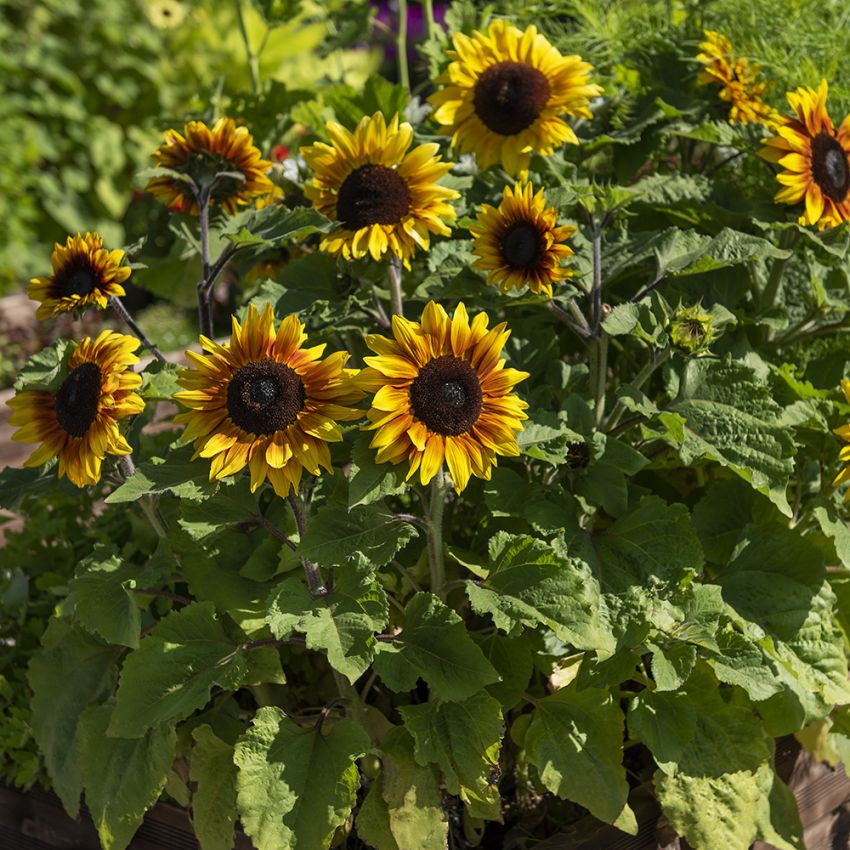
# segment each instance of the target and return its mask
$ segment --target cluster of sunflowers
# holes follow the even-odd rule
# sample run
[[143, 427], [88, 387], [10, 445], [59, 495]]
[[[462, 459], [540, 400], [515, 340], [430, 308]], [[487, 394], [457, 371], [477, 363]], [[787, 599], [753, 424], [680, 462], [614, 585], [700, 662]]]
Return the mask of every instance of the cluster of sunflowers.
[[[253, 491], [267, 479], [281, 497], [298, 488], [304, 468], [313, 475], [331, 467], [328, 444], [343, 439], [339, 424], [363, 416], [353, 405], [374, 392], [368, 413], [378, 462], [407, 463], [426, 485], [446, 463], [458, 493], [473, 475], [487, 479], [499, 455], [518, 455], [516, 439], [527, 406], [512, 390], [528, 374], [506, 367], [500, 353], [509, 335], [504, 322], [488, 330], [489, 318], [481, 312], [471, 320], [462, 302], [451, 316], [431, 301], [417, 323], [402, 317], [400, 298], [393, 302], [392, 339], [372, 333], [365, 342], [375, 354], [361, 371], [346, 369], [346, 351], [322, 358], [324, 346], [305, 347], [304, 325], [293, 314], [276, 326], [272, 310], [249, 308], [243, 325], [234, 318], [230, 341], [222, 344], [201, 335], [202, 354], [186, 352], [194, 368], [182, 370], [176, 400], [190, 409], [174, 420], [186, 425], [185, 438], [195, 441], [196, 457], [211, 459], [210, 479], [221, 479], [249, 466]], [[526, 178], [531, 154], [550, 155], [557, 146], [579, 141], [563, 116], [590, 117], [589, 102], [603, 91], [588, 79], [592, 67], [577, 56], [563, 56], [532, 26], [523, 31], [497, 20], [486, 34], [455, 34], [451, 61], [432, 100], [434, 118], [459, 152], [474, 152], [480, 169], [499, 164], [519, 181], [505, 188], [499, 207], [484, 204], [470, 231], [474, 237], [475, 266], [486, 271], [489, 284], [552, 297], [553, 286], [572, 275], [563, 263], [573, 252], [566, 242], [576, 228], [557, 224], [558, 213]], [[367, 257], [409, 267], [416, 249], [428, 250], [431, 234], [448, 235], [458, 193], [438, 183], [453, 165], [441, 160], [438, 143], [414, 145], [412, 125], [378, 114], [363, 118], [353, 133], [334, 121], [326, 126], [330, 144], [317, 143], [300, 151], [314, 175], [305, 192], [316, 209], [335, 223], [319, 248], [346, 260]], [[58, 454], [60, 472], [80, 487], [98, 482], [105, 454], [126, 455], [132, 451], [119, 429], [119, 419], [141, 412], [140, 376], [133, 371], [139, 339], [106, 331], [77, 345], [67, 362], [67, 375], [55, 391], [24, 391], [11, 401], [17, 440], [42, 443], [26, 464], [39, 465]], [[704, 66], [700, 82], [721, 84], [720, 98], [730, 103], [730, 122], [760, 122], [774, 131], [761, 155], [782, 167], [777, 202], [806, 204], [799, 222], [826, 228], [850, 219], [850, 116], [836, 130], [826, 111], [827, 84], [787, 95], [797, 117], [782, 117], [763, 102], [758, 67], [734, 56], [727, 38], [710, 31], [698, 57]], [[171, 207], [200, 217], [203, 242], [211, 204], [231, 215], [249, 203], [266, 204], [279, 192], [248, 130], [222, 118], [211, 128], [199, 121], [187, 123], [183, 134], [171, 129], [153, 157], [161, 170], [147, 188]], [[130, 270], [121, 251], [104, 249], [100, 235], [86, 233], [55, 247], [52, 275], [32, 280], [28, 292], [39, 304], [38, 318], [110, 304], [131, 323], [120, 301]]]

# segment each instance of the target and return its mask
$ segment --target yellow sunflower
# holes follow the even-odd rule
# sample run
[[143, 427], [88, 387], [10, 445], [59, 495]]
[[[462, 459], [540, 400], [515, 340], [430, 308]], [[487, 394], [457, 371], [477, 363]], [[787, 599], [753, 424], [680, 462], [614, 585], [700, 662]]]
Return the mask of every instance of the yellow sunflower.
[[506, 185], [499, 208], [484, 204], [475, 225], [468, 227], [475, 238], [473, 249], [478, 258], [472, 265], [488, 272], [487, 284], [499, 286], [503, 294], [514, 288], [519, 290], [527, 285], [532, 292], [552, 297], [552, 283], [563, 280], [572, 275], [572, 271], [561, 267], [561, 261], [574, 253], [564, 241], [575, 233], [575, 228], [567, 225], [557, 227], [557, 210], [547, 207], [543, 188], [535, 194], [531, 183], [517, 183], [513, 189]]
[[121, 250], [108, 250], [103, 247], [102, 237], [96, 233], [87, 233], [83, 237], [79, 233], [75, 236], [68, 236], [64, 247], [56, 242], [51, 258], [53, 274], [32, 279], [27, 287], [27, 294], [33, 300], [41, 302], [36, 314], [39, 320], [54, 317], [64, 312], [80, 310], [92, 306], [105, 310], [110, 296], [123, 296], [125, 291], [121, 284], [131, 275], [131, 269], [123, 263], [125, 253]]
[[39, 466], [58, 454], [60, 478], [65, 475], [78, 487], [98, 483], [101, 473], [101, 464], [106, 454], [125, 455], [131, 453], [131, 448], [119, 431], [118, 420], [126, 416], [141, 413], [145, 404], [135, 391], [141, 385], [141, 377], [129, 368], [139, 360], [133, 353], [140, 343], [136, 338], [105, 330], [96, 339], [84, 338], [67, 359], [68, 374], [56, 392], [38, 391], [21, 392], [7, 402], [14, 410], [8, 422], [21, 427], [11, 436], [15, 441], [43, 443], [26, 462], [24, 466]]
[[321, 249], [348, 259], [371, 255], [376, 261], [388, 253], [401, 257], [407, 268], [417, 246], [427, 251], [431, 233], [450, 235], [446, 222], [454, 220], [456, 212], [448, 202], [460, 196], [457, 192], [437, 183], [453, 166], [440, 160], [437, 143], [422, 144], [409, 151], [414, 138], [410, 123], [400, 123], [397, 113], [387, 125], [381, 112], [362, 119], [353, 134], [335, 121], [327, 123], [327, 132], [332, 144], [317, 143], [300, 150], [304, 158], [315, 173], [312, 184], [305, 187], [305, 193], [319, 211], [341, 225], [322, 239]]
[[230, 344], [220, 345], [202, 335], [200, 339], [206, 354], [186, 353], [195, 368], [181, 370], [178, 382], [186, 390], [173, 396], [191, 410], [175, 417], [175, 422], [187, 424], [185, 438], [195, 440], [195, 457], [212, 458], [209, 480], [225, 478], [249, 466], [252, 492], [268, 477], [277, 494], [285, 498], [293, 487], [297, 493], [303, 468], [318, 476], [321, 466], [332, 472], [328, 443], [343, 439], [337, 421], [358, 419], [363, 413], [345, 405], [359, 401], [364, 395], [351, 381], [355, 371], [344, 369], [349, 353], [337, 352], [320, 361], [325, 345], [302, 349], [306, 336], [303, 325], [294, 314], [284, 319], [276, 330], [272, 308], [268, 304], [261, 315], [251, 304], [242, 327], [234, 317]]
[[472, 38], [460, 33], [453, 34], [454, 50], [448, 53], [453, 60], [436, 82], [447, 84], [428, 99], [435, 108], [434, 118], [452, 138], [452, 144], [462, 151], [473, 151], [482, 170], [499, 161], [511, 175], [527, 169], [532, 150], [547, 155], [564, 143], [579, 144], [575, 133], [560, 116], [567, 115], [591, 118], [588, 102], [602, 93], [601, 87], [588, 81], [592, 66], [577, 56], [564, 56], [532, 25], [523, 32], [500, 19], [491, 24], [487, 35], [474, 31]]
[[[839, 457], [841, 461], [847, 462], [850, 461], [850, 424], [846, 424], [834, 429], [834, 433], [848, 444], [842, 447]], [[837, 487], [850, 479], [850, 462], [841, 469], [833, 482], [833, 487]], [[848, 403], [850, 403], [850, 380], [845, 379], [841, 381], [841, 388]], [[850, 489], [848, 489], [844, 497], [844, 501], [850, 501]]]
[[848, 196], [850, 179], [850, 116], [845, 117], [837, 132], [826, 110], [827, 82], [823, 79], [817, 91], [803, 86], [786, 96], [797, 117], [783, 116], [776, 130], [776, 135], [766, 140], [760, 154], [764, 158], [781, 166], [784, 170], [777, 175], [777, 180], [784, 187], [775, 195], [775, 201], [790, 204], [805, 202], [805, 209], [799, 218], [801, 225], [818, 225], [820, 230], [836, 226], [850, 219], [850, 203]]
[[432, 301], [425, 307], [420, 324], [393, 315], [393, 340], [377, 334], [366, 336], [367, 346], [378, 355], [364, 358], [368, 365], [355, 380], [364, 390], [376, 392], [367, 415], [372, 424], [365, 428], [376, 431], [370, 447], [377, 449], [376, 462], [409, 463], [408, 479], [418, 470], [421, 483], [426, 485], [446, 461], [457, 493], [465, 489], [471, 474], [489, 480], [498, 455], [515, 456], [519, 454], [515, 433], [521, 431], [527, 405], [511, 389], [529, 374], [505, 367], [500, 353], [510, 333], [503, 322], [488, 331], [488, 316], [479, 312], [470, 324], [465, 306], [459, 303], [451, 319], [441, 306]]
[[768, 85], [759, 79], [760, 66], [742, 57], [734, 57], [731, 43], [727, 37], [719, 33], [705, 30], [706, 40], [699, 45], [701, 51], [696, 58], [705, 66], [696, 79], [701, 84], [720, 84], [719, 97], [730, 104], [729, 123], [759, 122], [772, 127], [781, 116], [761, 99]]
[[[192, 180], [199, 190], [210, 189], [210, 203], [221, 205], [228, 214], [235, 214], [240, 206], [250, 203], [253, 198], [273, 192], [274, 186], [267, 174], [273, 163], [263, 159], [260, 151], [253, 143], [253, 137], [245, 126], [237, 126], [232, 119], [220, 118], [211, 129], [202, 121], [190, 121], [185, 125], [183, 134], [171, 128], [165, 132], [165, 142], [152, 154], [157, 166], [179, 172]], [[169, 206], [191, 214], [198, 214], [198, 204], [190, 184], [170, 175], [162, 175], [152, 179], [145, 188]], [[233, 172], [235, 176], [214, 177], [220, 172]]]

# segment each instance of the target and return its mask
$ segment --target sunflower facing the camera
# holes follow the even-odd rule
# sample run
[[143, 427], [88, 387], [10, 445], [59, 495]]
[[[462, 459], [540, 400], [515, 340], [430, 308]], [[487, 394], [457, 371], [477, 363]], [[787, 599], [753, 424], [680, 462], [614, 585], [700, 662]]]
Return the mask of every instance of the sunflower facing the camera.
[[433, 143], [422, 144], [410, 150], [413, 140], [413, 129], [409, 123], [400, 123], [397, 114], [387, 124], [381, 112], [362, 119], [353, 133], [336, 122], [329, 122], [326, 128], [331, 144], [317, 143], [300, 151], [314, 173], [312, 184], [305, 186], [305, 193], [317, 210], [340, 224], [321, 241], [321, 249], [349, 260], [370, 255], [376, 261], [388, 254], [398, 256], [408, 268], [416, 247], [428, 250], [431, 234], [450, 235], [447, 222], [455, 220], [455, 211], [448, 202], [460, 196], [456, 191], [439, 185], [439, 181], [453, 165], [440, 161], [439, 146]]
[[461, 152], [474, 152], [480, 169], [499, 163], [511, 174], [527, 170], [532, 151], [546, 156], [565, 143], [578, 144], [578, 138], [561, 115], [590, 118], [589, 101], [602, 93], [601, 87], [588, 81], [592, 66], [577, 56], [563, 56], [533, 25], [522, 31], [502, 20], [495, 20], [486, 34], [475, 31], [471, 38], [459, 32], [453, 35], [454, 50], [448, 51], [452, 62], [436, 81], [445, 85], [428, 99], [435, 108], [434, 117]]
[[529, 374], [505, 366], [500, 353], [510, 334], [504, 322], [488, 330], [488, 316], [479, 312], [470, 323], [464, 303], [458, 305], [451, 319], [443, 308], [432, 301], [425, 306], [420, 322], [411, 322], [397, 315], [392, 318], [393, 339], [374, 334], [366, 337], [367, 346], [378, 356], [364, 358], [369, 367], [361, 371], [356, 381], [364, 390], [376, 392], [367, 415], [371, 423], [366, 429], [376, 431], [370, 447], [377, 449], [376, 462], [409, 463], [408, 479], [418, 471], [421, 483], [426, 485], [446, 462], [458, 494], [466, 487], [471, 475], [489, 480], [498, 455], [518, 456], [516, 433], [522, 431], [527, 405], [511, 390]]

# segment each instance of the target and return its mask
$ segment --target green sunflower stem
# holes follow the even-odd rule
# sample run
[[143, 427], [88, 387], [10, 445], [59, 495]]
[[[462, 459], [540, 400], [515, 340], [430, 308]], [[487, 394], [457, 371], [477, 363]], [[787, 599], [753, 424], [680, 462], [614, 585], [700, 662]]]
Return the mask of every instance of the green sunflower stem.
[[[672, 348], [669, 347], [654, 354], [652, 358], [642, 367], [635, 377], [629, 384], [636, 389], [640, 390], [657, 368], [669, 359], [673, 354]], [[619, 423], [626, 410], [625, 404], [621, 401], [618, 401], [611, 413], [607, 421], [605, 429], [607, 433], [611, 433]]]
[[391, 313], [393, 315], [403, 316], [403, 294], [401, 282], [402, 280], [402, 262], [400, 256], [392, 255], [390, 259], [388, 270], [388, 281], [390, 293]]
[[[774, 259], [766, 286], [761, 295], [759, 306], [761, 312], [766, 312], [774, 306], [787, 264], [793, 254], [786, 257]], [[796, 245], [801, 235], [799, 231], [788, 229], [782, 235], [779, 248], [791, 251]]]
[[406, 89], [410, 89], [409, 73], [407, 59], [407, 0], [398, 0], [398, 24], [396, 45], [397, 49], [397, 53], [399, 80], [400, 84]]
[[607, 380], [607, 359], [608, 335], [602, 330], [592, 345], [591, 358], [591, 382], [594, 398], [594, 416], [597, 428], [601, 428], [605, 413]]
[[[154, 530], [158, 537], [165, 539], [168, 535], [168, 526], [159, 509], [157, 497], [147, 494], [140, 497], [137, 502]], [[123, 455], [119, 457], [118, 463], [126, 481], [137, 471], [131, 455]]]
[[163, 363], [167, 362], [165, 357], [158, 348], [158, 347], [149, 340], [119, 298], [112, 295], [109, 299], [109, 305], [117, 316], [129, 327], [132, 332], [140, 341], [143, 347], [149, 350], [154, 357], [159, 361]]
[[427, 35], [428, 39], [433, 39], [436, 34], [436, 28], [433, 4], [433, 0], [423, 0], [423, 7], [427, 30]]
[[202, 279], [197, 285], [200, 330], [203, 335], [209, 338], [213, 338], [212, 299], [212, 288], [210, 284], [209, 235], [209, 190], [203, 189], [198, 193], [197, 200], [199, 211], [199, 223], [202, 269]]
[[253, 93], [257, 95], [260, 91], [259, 58], [251, 46], [244, 18], [244, 12], [241, 0], [236, 0], [236, 9], [239, 28], [246, 52]]
[[[328, 590], [324, 583], [319, 565], [302, 556], [301, 561], [305, 572], [308, 588], [312, 596], [317, 597], [327, 595]], [[306, 514], [303, 503], [295, 493], [291, 491], [287, 498], [292, 510], [299, 536], [299, 540], [303, 538], [306, 531]]]
[[445, 568], [443, 546], [443, 518], [447, 489], [445, 475], [442, 467], [432, 479], [430, 498], [428, 508], [428, 525], [427, 540], [432, 593], [442, 598], [444, 594], [445, 584]]

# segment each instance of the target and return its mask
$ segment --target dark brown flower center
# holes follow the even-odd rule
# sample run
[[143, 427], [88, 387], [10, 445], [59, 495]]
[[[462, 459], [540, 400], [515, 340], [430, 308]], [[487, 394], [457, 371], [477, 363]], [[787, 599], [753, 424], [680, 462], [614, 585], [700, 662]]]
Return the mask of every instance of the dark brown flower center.
[[101, 369], [95, 362], [84, 362], [71, 371], [60, 387], [55, 397], [55, 409], [57, 421], [65, 432], [74, 437], [83, 437], [97, 416], [101, 389]]
[[570, 468], [576, 470], [584, 469], [588, 466], [590, 459], [590, 449], [586, 442], [582, 441], [577, 441], [569, 444], [566, 457], [567, 463]]
[[451, 355], [445, 355], [430, 361], [422, 367], [410, 386], [410, 402], [415, 417], [423, 422], [431, 431], [444, 435], [455, 436], [469, 432], [481, 413], [483, 396], [478, 376], [472, 366], [466, 361]]
[[475, 112], [484, 124], [493, 132], [503, 135], [515, 135], [530, 126], [537, 118], [548, 102], [551, 90], [547, 77], [539, 70], [527, 64], [508, 61], [489, 66], [476, 82], [474, 92]]
[[369, 164], [360, 167], [347, 176], [339, 189], [337, 199], [337, 217], [349, 230], [357, 230], [375, 224], [397, 224], [408, 212], [411, 199], [409, 190], [403, 178], [393, 169], [380, 165]]
[[542, 234], [534, 225], [527, 221], [520, 221], [511, 225], [506, 231], [501, 240], [501, 251], [503, 259], [512, 269], [530, 271], [537, 267], [545, 252], [545, 241]]
[[850, 169], [847, 156], [841, 145], [835, 137], [822, 131], [811, 140], [811, 148], [812, 172], [815, 181], [825, 195], [836, 203], [840, 203], [846, 198], [850, 184]]
[[92, 293], [99, 282], [99, 278], [88, 257], [76, 257], [58, 271], [54, 277], [54, 290], [57, 297], [68, 297], [74, 295], [83, 297]]
[[270, 359], [262, 359], [241, 367], [230, 380], [227, 392], [227, 407], [231, 420], [239, 427], [248, 433], [258, 435], [269, 435], [286, 428], [297, 420], [299, 412], [303, 409], [306, 396], [306, 391], [302, 380], [294, 370], [286, 365]]

